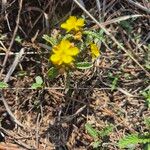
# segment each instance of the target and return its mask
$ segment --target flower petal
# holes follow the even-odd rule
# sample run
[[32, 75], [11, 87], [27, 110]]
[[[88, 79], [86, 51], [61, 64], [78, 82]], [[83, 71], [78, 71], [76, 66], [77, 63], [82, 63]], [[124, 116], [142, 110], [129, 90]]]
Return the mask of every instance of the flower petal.
[[61, 28], [65, 29], [67, 32], [70, 32], [72, 29], [73, 28], [66, 23], [62, 23], [64, 24], [61, 24]]
[[75, 56], [79, 53], [79, 49], [77, 47], [73, 47], [68, 50], [70, 50], [70, 54], [71, 56]]
[[86, 24], [84, 24], [84, 19], [83, 18], [79, 18], [78, 20], [77, 18], [76, 26], [82, 27]]
[[65, 22], [73, 24], [77, 21], [77, 17], [75, 16], [70, 16], [68, 20]]
[[98, 57], [100, 54], [99, 50], [96, 44], [91, 44], [90, 47], [91, 47], [91, 51], [92, 55], [95, 55], [93, 56]]
[[72, 30], [79, 31], [82, 26], [83, 28], [84, 24], [84, 19], [82, 18], [77, 19], [77, 17], [75, 16], [70, 16], [66, 22], [61, 24], [61, 28], [65, 29], [68, 33], [69, 32]]
[[58, 54], [55, 54], [51, 55], [50, 59], [54, 64], [61, 65], [62, 64], [62, 60], [61, 56], [58, 55]]
[[58, 46], [54, 46], [52, 49], [53, 52], [56, 53], [59, 51], [59, 46], [57, 45]]
[[74, 59], [70, 56], [64, 55], [63, 58], [63, 62], [67, 64], [70, 64]]
[[70, 49], [68, 48], [72, 46], [71, 45], [70, 41], [66, 40], [62, 40], [60, 44], [60, 49]]

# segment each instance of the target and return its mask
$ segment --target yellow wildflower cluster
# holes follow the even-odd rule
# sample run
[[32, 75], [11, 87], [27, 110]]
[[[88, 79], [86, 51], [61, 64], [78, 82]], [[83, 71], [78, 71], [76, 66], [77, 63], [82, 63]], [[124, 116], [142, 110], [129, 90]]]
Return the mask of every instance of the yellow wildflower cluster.
[[[53, 45], [52, 52], [53, 52], [51, 56], [50, 57], [50, 61], [55, 65], [59, 66], [66, 65], [70, 65], [75, 61], [75, 57], [79, 54], [80, 50], [73, 43], [68, 40], [64, 39], [63, 38], [61, 42], [60, 40], [60, 43], [54, 46]], [[66, 30], [67, 33], [71, 31], [75, 31], [71, 33], [73, 33], [74, 40], [80, 40], [81, 42], [82, 36], [82, 29], [85, 24], [84, 23], [84, 19], [82, 18], [76, 19], [78, 18], [74, 16], [70, 16], [68, 20], [64, 23], [61, 24], [61, 27]], [[99, 50], [96, 44], [92, 43], [91, 42], [90, 46], [92, 58], [93, 59], [97, 58], [100, 54]]]

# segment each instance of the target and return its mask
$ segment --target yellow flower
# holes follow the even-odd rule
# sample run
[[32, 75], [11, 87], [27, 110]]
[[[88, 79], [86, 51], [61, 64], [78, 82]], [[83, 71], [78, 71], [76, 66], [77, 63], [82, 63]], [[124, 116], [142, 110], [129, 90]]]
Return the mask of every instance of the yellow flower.
[[90, 45], [92, 57], [92, 59], [94, 59], [100, 56], [100, 52], [96, 44], [94, 43], [90, 44]]
[[71, 30], [76, 31], [78, 31], [82, 29], [82, 28], [85, 24], [84, 23], [84, 19], [82, 18], [76, 19], [78, 18], [74, 16], [70, 16], [69, 18], [65, 23], [61, 24], [61, 28], [65, 29], [67, 32], [70, 32]]
[[73, 57], [77, 55], [79, 53], [79, 49], [73, 45], [70, 41], [66, 40], [62, 40], [60, 43], [60, 44], [57, 45], [52, 48], [53, 53], [50, 57], [50, 61], [51, 60], [53, 64], [58, 65], [67, 64], [71, 64], [74, 60], [74, 58]]

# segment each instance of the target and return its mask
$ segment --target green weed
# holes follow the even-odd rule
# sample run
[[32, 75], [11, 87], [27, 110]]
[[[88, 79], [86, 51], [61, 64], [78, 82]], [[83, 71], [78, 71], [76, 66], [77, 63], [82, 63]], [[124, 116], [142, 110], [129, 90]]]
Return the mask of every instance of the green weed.
[[107, 136], [113, 131], [114, 127], [112, 124], [109, 125], [104, 128], [105, 129], [100, 130], [100, 131], [92, 127], [92, 125], [88, 123], [86, 123], [85, 126], [85, 128], [88, 134], [93, 138], [93, 142], [91, 144], [93, 148], [97, 148], [100, 147], [102, 141], [102, 137], [103, 138]]

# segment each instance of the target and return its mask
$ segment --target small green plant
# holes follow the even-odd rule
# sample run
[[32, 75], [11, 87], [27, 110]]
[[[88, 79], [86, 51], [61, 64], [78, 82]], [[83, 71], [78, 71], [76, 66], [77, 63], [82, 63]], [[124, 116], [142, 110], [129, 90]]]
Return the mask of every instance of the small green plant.
[[4, 82], [0, 82], [0, 89], [8, 88], [8, 84]]
[[149, 147], [150, 149], [150, 131], [149, 133], [150, 129], [150, 118], [145, 118], [144, 121], [145, 124], [148, 129], [148, 132], [142, 133], [144, 134], [137, 133], [129, 134], [126, 136], [120, 139], [118, 143], [119, 148], [123, 149], [122, 148], [136, 149], [136, 145], [139, 144], [143, 144], [140, 146], [143, 146], [144, 150], [150, 150]]
[[118, 82], [119, 78], [118, 76], [115, 76], [111, 73], [109, 73], [109, 77], [111, 81], [111, 86], [110, 84], [111, 88], [111, 91], [114, 91], [117, 87]]
[[107, 136], [113, 131], [114, 127], [112, 124], [109, 125], [104, 128], [105, 129], [100, 130], [100, 131], [92, 127], [92, 125], [88, 123], [86, 123], [85, 126], [85, 128], [88, 134], [93, 138], [93, 142], [91, 144], [93, 148], [97, 148], [100, 147], [102, 141], [102, 137], [103, 138]]
[[[69, 90], [69, 86], [70, 74], [77, 69], [83, 70], [92, 68], [95, 61], [99, 56], [100, 58], [100, 52], [99, 48], [100, 46], [100, 42], [105, 40], [104, 32], [103, 30], [99, 30], [99, 32], [98, 32], [84, 28], [85, 24], [85, 19], [83, 18], [78, 18], [75, 16], [70, 16], [65, 22], [61, 24], [61, 29], [65, 30], [65, 32], [61, 30], [56, 30], [55, 28], [51, 34], [52, 35], [43, 35], [43, 38], [46, 42], [46, 46], [50, 48], [50, 55], [49, 57], [50, 67], [47, 72], [47, 75], [49, 79], [53, 79], [57, 77], [59, 75], [64, 75], [65, 81], [65, 88]], [[32, 84], [32, 89], [42, 88], [43, 84], [43, 79], [42, 81], [41, 77], [36, 77], [36, 82]]]
[[52, 67], [48, 70], [47, 74], [50, 79], [52, 79], [56, 77], [59, 73], [57, 69], [58, 68]]
[[16, 36], [15, 41], [19, 43], [22, 43], [22, 40], [20, 36]]
[[35, 83], [32, 84], [31, 88], [33, 89], [42, 88], [43, 86], [43, 81], [42, 77], [38, 76], [35, 78]]
[[78, 18], [75, 16], [70, 16], [65, 22], [61, 24], [61, 29], [65, 30], [65, 32], [61, 32], [61, 30], [51, 34], [52, 35], [43, 35], [43, 39], [47, 42], [47, 45], [51, 45], [52, 46], [52, 50], [50, 54], [49, 61], [51, 63], [51, 67], [48, 71], [47, 73], [49, 78], [52, 79], [56, 77], [60, 74], [69, 74], [68, 72], [74, 71], [76, 69], [82, 69], [80, 70], [88, 69], [92, 67], [93, 67], [93, 63], [97, 57], [98, 58], [100, 55], [100, 51], [97, 43], [104, 40], [104, 33], [101, 29], [98, 33], [93, 30], [88, 30], [84, 28], [85, 24], [85, 22], [84, 18]]
[[142, 93], [142, 94], [144, 97], [148, 106], [149, 109], [150, 107], [150, 89], [147, 90], [143, 92]]
[[123, 138], [119, 140], [118, 144], [119, 148], [135, 148], [135, 145], [138, 144], [142, 144], [146, 145], [150, 143], [150, 133], [145, 133], [144, 135], [138, 134], [132, 134], [128, 135]]
[[122, 21], [119, 23], [122, 27], [124, 29], [129, 33], [133, 30], [133, 26], [132, 22], [134, 21], [129, 20], [131, 21], [127, 20], [123, 20], [125, 21]]

